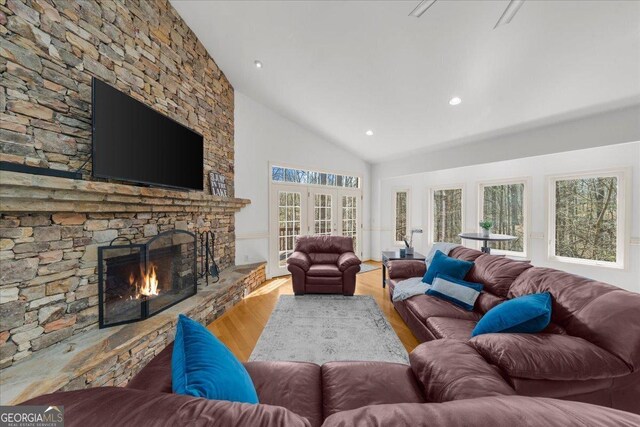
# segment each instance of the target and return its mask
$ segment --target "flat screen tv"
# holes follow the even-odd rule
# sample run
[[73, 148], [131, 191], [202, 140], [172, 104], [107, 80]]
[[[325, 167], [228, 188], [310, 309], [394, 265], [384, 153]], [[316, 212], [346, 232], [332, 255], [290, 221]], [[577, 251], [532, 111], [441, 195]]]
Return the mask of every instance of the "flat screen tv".
[[202, 136], [105, 83], [93, 77], [92, 83], [93, 175], [102, 178], [108, 178], [132, 182], [180, 189], [203, 190], [203, 140]]

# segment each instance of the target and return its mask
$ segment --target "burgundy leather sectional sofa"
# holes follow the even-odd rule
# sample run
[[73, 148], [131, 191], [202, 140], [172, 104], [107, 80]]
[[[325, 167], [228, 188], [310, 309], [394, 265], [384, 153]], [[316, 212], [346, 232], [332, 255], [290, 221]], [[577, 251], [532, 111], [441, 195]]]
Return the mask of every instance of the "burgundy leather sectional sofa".
[[[419, 341], [425, 341], [432, 361], [428, 371], [437, 372], [443, 369], [459, 370], [467, 364], [463, 361], [451, 363], [451, 356], [461, 357], [462, 351], [477, 362], [481, 361], [489, 368], [495, 370], [518, 395], [547, 397], [586, 402], [624, 410], [640, 414], [640, 294], [629, 292], [614, 286], [554, 269], [534, 267], [530, 263], [487, 254], [469, 248], [459, 247], [451, 251], [450, 256], [474, 262], [474, 266], [465, 279], [472, 282], [483, 283], [484, 289], [476, 303], [475, 311], [468, 311], [432, 296], [420, 295], [393, 304]], [[553, 300], [551, 325], [541, 334], [486, 334], [471, 338], [471, 333], [477, 322], [488, 310], [507, 299], [539, 292], [550, 292]], [[390, 296], [398, 282], [407, 278], [425, 275], [425, 264], [421, 261], [402, 260], [389, 262]], [[439, 401], [448, 400], [440, 396]]]
[[296, 239], [295, 250], [287, 260], [288, 269], [291, 273], [293, 288], [295, 295], [303, 295], [307, 293], [332, 294], [342, 294], [346, 296], [351, 296], [355, 293], [356, 281], [356, 275], [360, 270], [361, 261], [353, 251], [353, 241], [351, 237], [335, 236], [300, 236]]
[[[31, 405], [64, 405], [65, 425], [69, 427], [132, 426], [248, 426], [325, 427], [350, 426], [506, 426], [525, 425], [566, 426], [640, 426], [640, 416], [599, 406], [551, 399], [514, 396], [515, 392], [498, 373], [462, 342], [453, 341], [450, 363], [466, 362], [453, 371], [438, 369], [440, 359], [434, 366], [427, 343], [411, 353], [411, 366], [380, 362], [334, 362], [319, 366], [311, 363], [293, 362], [250, 362], [245, 365], [254, 382], [261, 403], [257, 405], [210, 400], [171, 393], [171, 346], [162, 351], [125, 388], [103, 387], [44, 395], [24, 403]], [[453, 400], [444, 404], [433, 398]]]

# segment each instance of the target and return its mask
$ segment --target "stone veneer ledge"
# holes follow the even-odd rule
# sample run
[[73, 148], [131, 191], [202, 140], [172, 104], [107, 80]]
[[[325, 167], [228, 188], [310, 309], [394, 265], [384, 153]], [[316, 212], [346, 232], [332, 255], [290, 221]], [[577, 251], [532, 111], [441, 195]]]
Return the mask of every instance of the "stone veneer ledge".
[[209, 195], [201, 192], [176, 191], [158, 188], [150, 188], [104, 182], [97, 182], [28, 174], [16, 172], [0, 171], [0, 212], [144, 212], [151, 211], [166, 212], [170, 211], [189, 212], [234, 212], [249, 204], [250, 200]]
[[185, 314], [206, 325], [237, 303], [248, 293], [253, 291], [265, 281], [265, 262], [227, 268], [220, 274], [220, 282], [207, 286], [200, 284], [198, 294], [144, 321], [88, 332], [75, 336], [37, 353], [29, 359], [14, 365], [2, 371], [2, 392], [0, 396], [0, 405], [16, 404], [36, 396], [60, 390], [73, 390], [101, 386], [123, 386], [156, 355], [173, 341], [178, 314]]

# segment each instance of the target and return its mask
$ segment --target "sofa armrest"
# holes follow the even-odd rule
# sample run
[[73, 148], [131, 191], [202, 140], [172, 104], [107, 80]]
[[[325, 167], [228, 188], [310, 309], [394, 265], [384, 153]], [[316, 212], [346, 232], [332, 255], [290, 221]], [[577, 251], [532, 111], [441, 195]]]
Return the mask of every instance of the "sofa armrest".
[[461, 341], [449, 339], [441, 339], [420, 344], [410, 355], [410, 363], [414, 373], [423, 386], [426, 400], [432, 402], [440, 402], [489, 396], [516, 395], [515, 391], [503, 378], [498, 369], [491, 365], [469, 345]]
[[426, 269], [425, 261], [413, 260], [394, 260], [388, 262], [387, 266], [390, 279], [404, 279], [414, 277], [424, 276]]
[[345, 252], [340, 255], [337, 264], [340, 271], [344, 271], [350, 267], [360, 265], [362, 261], [352, 252]]
[[300, 267], [304, 272], [308, 271], [311, 265], [311, 261], [306, 253], [298, 251], [294, 251], [287, 260], [287, 264], [291, 264]]

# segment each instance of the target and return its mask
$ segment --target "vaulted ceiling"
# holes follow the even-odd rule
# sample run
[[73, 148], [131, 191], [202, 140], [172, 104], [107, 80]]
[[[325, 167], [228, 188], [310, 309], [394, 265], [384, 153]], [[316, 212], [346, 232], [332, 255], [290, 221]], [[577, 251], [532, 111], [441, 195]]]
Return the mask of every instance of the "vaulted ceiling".
[[[438, 1], [420, 18], [407, 16], [419, 1], [212, 1], [172, 0], [172, 4], [195, 32], [237, 90], [373, 163], [421, 150], [439, 149], [452, 144], [473, 143], [474, 139], [640, 103], [640, 1], [526, 1], [511, 23], [492, 29], [509, 2], [505, 1]], [[463, 102], [453, 107], [448, 101], [457, 95]], [[262, 61], [263, 68], [255, 68], [255, 60]], [[373, 130], [373, 136], [364, 135], [367, 130]]]

